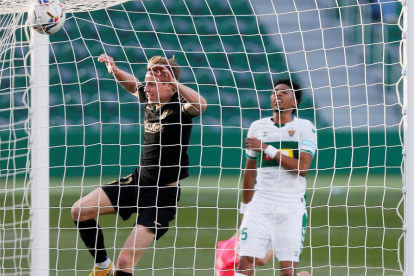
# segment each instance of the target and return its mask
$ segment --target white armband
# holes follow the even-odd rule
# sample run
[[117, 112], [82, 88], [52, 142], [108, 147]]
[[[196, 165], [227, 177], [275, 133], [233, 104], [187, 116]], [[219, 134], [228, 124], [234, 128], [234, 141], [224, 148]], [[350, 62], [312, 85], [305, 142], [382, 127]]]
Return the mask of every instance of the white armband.
[[279, 150], [274, 147], [270, 145], [268, 145], [268, 146], [264, 152], [267, 156], [273, 159], [274, 159], [278, 151]]
[[246, 204], [242, 202], [241, 201], [239, 213], [242, 214], [244, 214], [244, 210], [245, 212], [246, 206], [249, 204]]

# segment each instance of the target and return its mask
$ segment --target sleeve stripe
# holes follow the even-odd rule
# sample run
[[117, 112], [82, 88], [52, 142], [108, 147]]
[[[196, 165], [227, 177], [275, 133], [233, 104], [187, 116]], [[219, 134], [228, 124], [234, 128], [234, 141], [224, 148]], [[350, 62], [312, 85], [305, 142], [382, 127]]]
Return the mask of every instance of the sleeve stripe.
[[251, 156], [246, 153], [245, 152], [245, 156], [250, 159], [255, 160], [258, 158], [256, 157]]

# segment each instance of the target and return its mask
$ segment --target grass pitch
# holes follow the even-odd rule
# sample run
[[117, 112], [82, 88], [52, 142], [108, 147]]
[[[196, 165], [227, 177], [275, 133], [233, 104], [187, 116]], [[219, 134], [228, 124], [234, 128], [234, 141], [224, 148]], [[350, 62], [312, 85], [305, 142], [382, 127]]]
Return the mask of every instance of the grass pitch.
[[[307, 200], [309, 219], [305, 247], [301, 257], [300, 266], [315, 275], [400, 275], [398, 260], [398, 240], [402, 233], [402, 223], [397, 214], [398, 203], [401, 199], [401, 177], [397, 175], [351, 175], [338, 175], [334, 177], [330, 175], [309, 175], [308, 180]], [[237, 208], [239, 197], [238, 189], [240, 184], [238, 176], [203, 176], [199, 179], [194, 176], [182, 181], [182, 195], [176, 220], [172, 222], [173, 227], [160, 241], [154, 242], [144, 255], [136, 269], [135, 275], [146, 276], [183, 275], [210, 276], [214, 274], [213, 269], [216, 243], [233, 235], [239, 223]], [[101, 184], [108, 182], [111, 178], [100, 180], [96, 178], [79, 179], [75, 178], [52, 179], [50, 219], [51, 225], [50, 237], [51, 245], [51, 275], [88, 275], [93, 265], [92, 259], [79, 238], [70, 214], [70, 208], [75, 201]], [[133, 218], [126, 222], [114, 215], [99, 217], [99, 223], [104, 229], [105, 241], [110, 257], [115, 260], [134, 223]], [[258, 270], [256, 275], [279, 275], [275, 270], [278, 262], [271, 262]], [[16, 214], [5, 210], [1, 214], [2, 221], [9, 222], [16, 219]], [[17, 194], [3, 196], [1, 200], [10, 206], [12, 198], [20, 198]], [[5, 259], [2, 266], [9, 267], [19, 265]], [[8, 231], [2, 234], [7, 236]]]

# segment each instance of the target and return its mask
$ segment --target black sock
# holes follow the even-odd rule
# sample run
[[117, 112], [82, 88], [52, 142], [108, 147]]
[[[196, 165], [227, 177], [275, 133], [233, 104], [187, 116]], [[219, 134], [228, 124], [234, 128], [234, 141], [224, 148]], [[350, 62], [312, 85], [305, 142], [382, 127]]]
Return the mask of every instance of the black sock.
[[85, 221], [79, 222], [74, 221], [78, 228], [81, 238], [88, 249], [90, 253], [94, 258], [96, 263], [100, 263], [106, 261], [108, 257], [105, 249], [103, 232], [99, 225], [94, 219], [90, 219]]
[[115, 275], [118, 276], [131, 276], [134, 274], [126, 272], [125, 272], [118, 270], [117, 270]]

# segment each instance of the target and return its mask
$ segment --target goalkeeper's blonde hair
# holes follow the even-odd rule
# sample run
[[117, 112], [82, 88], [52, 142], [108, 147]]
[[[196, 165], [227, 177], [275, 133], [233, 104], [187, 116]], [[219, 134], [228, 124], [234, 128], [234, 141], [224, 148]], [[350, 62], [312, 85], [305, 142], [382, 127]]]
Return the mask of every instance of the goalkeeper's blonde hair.
[[166, 67], [172, 74], [174, 78], [178, 81], [180, 76], [180, 69], [174, 55], [172, 58], [168, 59], [162, 56], [157, 56], [159, 55], [155, 56], [154, 56], [148, 61], [147, 70], [149, 70], [155, 65], [162, 65]]

